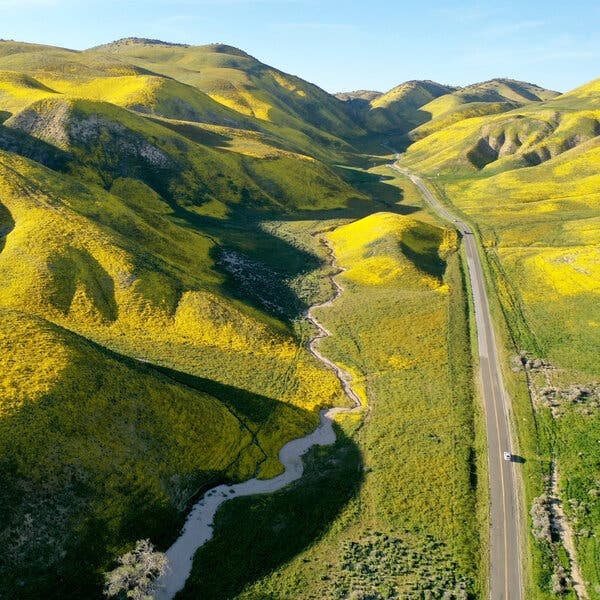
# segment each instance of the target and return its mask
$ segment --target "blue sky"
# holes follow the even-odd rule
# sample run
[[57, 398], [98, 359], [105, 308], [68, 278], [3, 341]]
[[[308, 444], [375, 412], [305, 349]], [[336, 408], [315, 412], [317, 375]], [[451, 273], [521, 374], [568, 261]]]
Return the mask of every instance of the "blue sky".
[[221, 42], [237, 46], [269, 64], [309, 80], [332, 92], [359, 88], [386, 90], [408, 79], [431, 79], [444, 83], [463, 85], [496, 77], [510, 77], [533, 82], [561, 91], [566, 91], [600, 76], [600, 3], [591, 1], [534, 0], [482, 2], [466, 1], [345, 0], [0, 0], [0, 37], [81, 49], [126, 36], [148, 37], [193, 44]]

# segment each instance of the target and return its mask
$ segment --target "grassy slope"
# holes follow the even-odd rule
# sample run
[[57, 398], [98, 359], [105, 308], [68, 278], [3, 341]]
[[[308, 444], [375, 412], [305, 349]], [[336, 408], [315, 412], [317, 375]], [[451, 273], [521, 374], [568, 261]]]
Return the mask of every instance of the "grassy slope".
[[134, 40], [129, 42], [111, 44], [87, 51], [92, 56], [117, 56], [143, 68], [172, 77], [202, 91], [218, 103], [248, 117], [254, 118], [261, 129], [272, 132], [281, 131], [284, 138], [309, 147], [314, 146], [314, 140], [333, 151], [344, 148], [344, 143], [339, 139], [358, 136], [363, 132], [347, 115], [342, 102], [312, 84], [263, 64], [241, 50], [228, 46], [216, 44], [205, 46], [182, 47], [159, 44], [145, 44]]
[[[5, 121], [6, 130], [34, 138], [63, 150], [67, 171], [79, 178], [108, 188], [119, 177], [137, 178], [147, 184], [178, 208], [197, 214], [211, 216], [211, 206], [222, 204], [251, 208], [267, 208], [284, 210], [320, 208], [328, 206], [343, 206], [358, 195], [323, 164], [309, 157], [273, 149], [268, 156], [251, 156], [196, 142], [190, 130], [178, 131], [176, 125], [151, 120], [110, 104], [76, 99], [47, 99], [36, 102]], [[319, 195], [299, 188], [294, 181], [298, 177], [320, 181]], [[253, 173], [267, 163], [271, 166], [271, 176], [260, 177]]]
[[430, 120], [410, 132], [411, 139], [419, 139], [461, 120], [472, 117], [505, 112], [513, 108], [527, 104], [549, 100], [556, 96], [557, 92], [546, 90], [535, 85], [523, 82], [506, 79], [497, 79], [471, 85], [435, 99], [421, 107], [422, 112], [430, 114]]
[[217, 399], [173, 381], [140, 364], [118, 357], [55, 325], [22, 312], [0, 309], [0, 336], [2, 379], [0, 386], [0, 455], [2, 526], [0, 534], [3, 550], [0, 591], [3, 596], [25, 598], [94, 598], [101, 577], [97, 569], [106, 568], [135, 538], [150, 537], [161, 545], [171, 540], [182, 520], [181, 510], [198, 490], [223, 477], [244, 476], [263, 453], [253, 441], [250, 431]]
[[[265, 379], [291, 378], [289, 389], [283, 396], [277, 382], [277, 399], [294, 397], [308, 409], [335, 398], [335, 380], [326, 377], [308, 356], [303, 354], [281, 324], [252, 308], [225, 298], [226, 276], [217, 268], [213, 254], [217, 240], [198, 231], [188, 229], [170, 218], [168, 205], [141, 186], [125, 180], [118, 181], [116, 187], [127, 191], [129, 204], [118, 196], [76, 184], [44, 168], [9, 155], [3, 155], [3, 203], [15, 223], [0, 257], [4, 280], [11, 283], [3, 288], [1, 299], [3, 305], [28, 311], [54, 320], [100, 340], [109, 340], [132, 356], [157, 357], [162, 352], [163, 360], [190, 368], [195, 359], [184, 355], [206, 349], [208, 363], [195, 365], [193, 374], [215, 374], [237, 354], [244, 367], [237, 372], [223, 370], [219, 380], [225, 384], [245, 381], [243, 387], [255, 392], [275, 392], [252, 371], [263, 372]], [[321, 377], [330, 392], [314, 387], [314, 377]], [[303, 370], [308, 378], [303, 385], [294, 374]], [[145, 207], [139, 203], [145, 193]], [[16, 260], [25, 254], [29, 260]]]
[[[8, 93], [0, 97], [3, 109], [12, 114], [0, 132], [4, 152], [0, 150], [0, 271], [3, 282], [0, 305], [33, 331], [25, 349], [33, 365], [55, 350], [65, 359], [46, 375], [45, 386], [75, 390], [78, 376], [86, 378], [85, 363], [99, 365], [99, 393], [64, 396], [43, 391], [33, 413], [26, 406], [36, 398], [28, 393], [21, 404], [12, 397], [24, 384], [8, 375], [12, 357], [4, 354], [6, 392], [1, 404], [14, 412], [3, 424], [2, 443], [10, 446], [15, 431], [32, 445], [17, 467], [8, 459], [3, 465], [3, 481], [11, 481], [5, 507], [17, 516], [26, 510], [45, 527], [42, 548], [31, 535], [29, 518], [3, 531], [8, 541], [21, 540], [3, 570], [3, 585], [11, 596], [22, 565], [30, 563], [38, 574], [23, 592], [33, 598], [46, 588], [62, 597], [92, 595], [98, 584], [98, 572], [136, 538], [150, 536], [163, 547], [172, 539], [182, 518], [183, 498], [215, 479], [273, 475], [279, 471], [278, 448], [287, 440], [313, 428], [318, 407], [341, 401], [339, 383], [312, 359], [286, 324], [264, 311], [292, 320], [304, 305], [287, 281], [320, 264], [320, 257], [298, 249], [264, 231], [255, 211], [338, 210], [357, 200], [367, 205], [365, 199], [320, 162], [254, 140], [259, 152], [241, 149], [247, 138], [208, 129], [197, 132], [193, 123], [152, 120], [109, 103], [128, 105], [124, 76], [137, 94], [140, 81], [150, 87], [155, 80], [117, 61], [81, 59], [80, 53], [36, 47], [34, 55], [1, 43], [6, 68], [39, 70], [53, 80], [60, 93], [26, 75], [6, 75]], [[47, 448], [39, 422], [45, 412], [54, 425], [56, 450], [46, 463], [47, 489], [38, 495], [30, 477]], [[82, 455], [72, 468], [90, 484], [71, 503], [72, 487], [78, 485], [63, 473], [63, 453], [79, 444]], [[154, 449], [170, 427], [174, 434], [163, 471], [153, 473]], [[103, 463], [82, 441], [95, 426], [104, 442]], [[35, 345], [55, 323], [66, 329], [59, 341]], [[73, 419], [73, 403], [85, 401], [92, 419]], [[245, 268], [236, 270], [224, 263], [225, 252], [233, 253]], [[158, 364], [162, 374], [122, 357]], [[257, 441], [233, 464], [241, 448], [249, 445], [250, 431]], [[167, 399], [173, 395], [180, 414], [176, 420]], [[185, 437], [188, 456], [174, 459]], [[120, 395], [132, 395], [134, 389], [154, 391], [133, 395], [129, 406]], [[101, 486], [107, 472], [114, 472], [110, 486]], [[145, 511], [140, 497], [147, 490], [149, 501]], [[120, 353], [106, 356], [105, 346]], [[14, 336], [4, 340], [11, 348], [15, 343]], [[156, 428], [145, 423], [151, 413]], [[65, 535], [50, 539], [58, 528]], [[140, 475], [131, 482], [128, 470]], [[171, 98], [182, 92], [175, 86]], [[41, 92], [28, 97], [30, 88]], [[23, 362], [27, 374], [34, 369]], [[121, 418], [131, 425], [122, 429]]]
[[557, 93], [544, 89], [532, 84], [506, 79], [496, 79], [461, 88], [442, 85], [429, 81], [410, 81], [402, 84], [383, 94], [364, 92], [337, 95], [347, 103], [357, 119], [361, 120], [369, 131], [387, 135], [408, 134], [411, 140], [419, 139], [465, 118], [505, 112], [516, 107], [553, 98]]
[[407, 131], [419, 125], [428, 119], [428, 114], [421, 111], [421, 107], [438, 97], [452, 92], [455, 88], [428, 81], [410, 81], [400, 85], [370, 101], [365, 118], [369, 130], [383, 132], [398, 130]]
[[[50, 367], [43, 386], [64, 390], [65, 395], [42, 395], [41, 408], [51, 400], [56, 439], [68, 446], [87, 434], [78, 427], [88, 426], [73, 416], [73, 403], [88, 401], [90, 411], [100, 410], [105, 419], [92, 422], [106, 443], [106, 463], [96, 464], [84, 454], [86, 478], [98, 482], [117, 460], [121, 445], [129, 447], [129, 464], [134, 472], [152, 469], [152, 459], [136, 436], [150, 413], [168, 429], [173, 410], [165, 400], [176, 392], [182, 398], [208, 398], [202, 412], [182, 413], [196, 429], [174, 434], [172, 452], [176, 453], [183, 435], [190, 445], [188, 459], [197, 461], [191, 474], [172, 465], [163, 477], [181, 476], [196, 487], [225, 476], [244, 479], [253, 474], [260, 463], [260, 473], [266, 477], [278, 472], [277, 451], [284, 441], [314, 427], [316, 408], [340, 400], [337, 381], [314, 361], [281, 323], [241, 302], [227, 299], [224, 274], [218, 271], [211, 253], [215, 241], [172, 220], [168, 205], [140, 183], [120, 179], [113, 186], [126, 198], [90, 188], [26, 160], [2, 152], [0, 169], [2, 196], [2, 246], [0, 272], [3, 282], [0, 305], [17, 311], [32, 322], [32, 335], [20, 341], [31, 363], [20, 365], [25, 371], [16, 380], [7, 374], [14, 364], [11, 354], [3, 353], [4, 383], [11, 392], [2, 395], [2, 407], [15, 415], [4, 422], [2, 442], [10, 446], [15, 431], [31, 444], [16, 475], [8, 457], [4, 474], [18, 489], [5, 506], [16, 514], [25, 505], [37, 515], [51, 509], [70, 512], [69, 483], [60, 474], [65, 456], [58, 450], [52, 453], [47, 474], [53, 505], [37, 497], [27, 477], [46, 452], [44, 427], [38, 425], [42, 408], [28, 413], [27, 402], [35, 399], [22, 384], [37, 363], [46, 361], [52, 350], [36, 341], [38, 320], [26, 315], [38, 315], [125, 355], [170, 367], [167, 373], [179, 383], [161, 384], [159, 377], [126, 361], [101, 359], [102, 350], [91, 350], [71, 360], [68, 353], [79, 355], [86, 341], [66, 333], [56, 346], [64, 346], [65, 359]], [[131, 523], [137, 505], [123, 504], [122, 514], [108, 508], [98, 517], [93, 534], [99, 538], [86, 555], [86, 571], [106, 565], [107, 554], [146, 532], [162, 544], [174, 533], [183, 505], [174, 501], [176, 490], [157, 499], [172, 526], [158, 527], [159, 517], [149, 509]], [[116, 469], [114, 487], [105, 490], [96, 484], [86, 491], [87, 502], [116, 507], [129, 486], [127, 471]], [[58, 567], [50, 546], [39, 558], [40, 580], [31, 585], [42, 585], [51, 565], [65, 574], [62, 583], [51, 588], [63, 595], [78, 575], [69, 566], [73, 553], [64, 556]], [[112, 402], [120, 406], [136, 387], [157, 389], [147, 403], [140, 391], [133, 408], [138, 425], [130, 430], [121, 428], [121, 410], [108, 411]], [[48, 526], [65, 526], [72, 552], [77, 553], [88, 543], [81, 505], [67, 521]], [[76, 387], [77, 376], [87, 382], [84, 364], [109, 364], [101, 369], [104, 384], [97, 397], [90, 397], [84, 386]], [[24, 542], [3, 580], [10, 588], [18, 571], [16, 565], [29, 562], [37, 549], [33, 539]], [[248, 437], [250, 428], [262, 450], [254, 449], [236, 468], [226, 469]], [[161, 442], [158, 430], [150, 429], [143, 437], [153, 447]], [[110, 520], [121, 521], [128, 510], [128, 528], [114, 528]], [[234, 426], [226, 425], [230, 439], [222, 433], [223, 414]], [[151, 491], [160, 484], [141, 475]], [[16, 529], [4, 533], [17, 538], [24, 531]], [[213, 460], [215, 450], [223, 454], [221, 464]], [[211, 440], [218, 435], [223, 439], [213, 450]], [[9, 394], [24, 394], [19, 403]], [[15, 329], [3, 318], [9, 332]], [[139, 502], [139, 496], [132, 495], [131, 502]], [[14, 336], [5, 343], [14, 346]]]
[[[531, 374], [535, 415], [520, 375], [507, 372], [515, 403], [520, 442], [528, 460], [524, 467], [528, 503], [542, 493], [551, 458], [555, 457], [561, 477], [561, 494], [576, 531], [578, 553], [591, 598], [598, 597], [598, 544], [591, 532], [599, 527], [600, 504], [593, 492], [597, 484], [593, 466], [598, 460], [597, 408], [562, 400], [555, 419], [540, 392], [549, 385], [565, 390], [572, 384], [589, 384], [599, 379], [596, 347], [600, 344], [596, 310], [600, 279], [600, 224], [598, 220], [599, 193], [598, 90], [597, 80], [568, 94], [500, 116], [464, 120], [411, 146], [405, 157], [406, 164], [431, 176], [443, 196], [477, 224], [487, 253], [491, 279], [499, 297], [512, 341], [506, 351], [526, 350], [549, 361], [557, 368], [545, 374]], [[531, 597], [548, 597], [554, 551], [547, 543], [530, 540], [533, 550]], [[468, 155], [482, 138], [500, 151], [498, 156], [488, 151], [484, 168], [477, 169]]]
[[[20, 43], [0, 42], [0, 100], [12, 114], [34, 100], [49, 97], [71, 97], [108, 102], [144, 113], [171, 119], [232, 127], [242, 132], [261, 133], [286, 149], [331, 160], [353, 149], [337, 135], [353, 136], [361, 133], [346, 114], [343, 103], [315, 86], [266, 66], [236, 49], [222, 46], [186, 47], [138, 43], [105, 47], [84, 52]], [[249, 108], [256, 103], [262, 110]]]

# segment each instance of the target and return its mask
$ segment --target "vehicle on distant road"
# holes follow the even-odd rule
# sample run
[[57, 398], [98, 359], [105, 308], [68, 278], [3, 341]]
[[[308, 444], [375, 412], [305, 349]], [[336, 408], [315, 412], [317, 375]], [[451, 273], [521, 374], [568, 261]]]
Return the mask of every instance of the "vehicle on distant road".
[[512, 454], [509, 452], [505, 451], [503, 454], [504, 460], [507, 461], [512, 461]]

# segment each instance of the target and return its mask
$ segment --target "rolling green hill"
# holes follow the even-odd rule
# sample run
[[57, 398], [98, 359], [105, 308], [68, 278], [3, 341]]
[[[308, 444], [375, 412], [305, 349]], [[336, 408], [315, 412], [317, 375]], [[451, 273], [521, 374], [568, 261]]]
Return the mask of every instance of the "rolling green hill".
[[222, 105], [244, 115], [256, 118], [264, 130], [273, 131], [283, 128], [288, 131], [295, 130], [327, 146], [344, 148], [340, 139], [355, 137], [364, 133], [347, 114], [342, 102], [314, 85], [266, 65], [237, 48], [219, 44], [204, 46], [183, 46], [130, 38], [87, 51], [93, 57], [98, 56], [119, 57], [127, 62], [185, 83], [203, 92]]
[[214, 397], [178, 383], [144, 365], [108, 352], [79, 336], [31, 314], [2, 308], [0, 312], [0, 345], [3, 357], [2, 364], [0, 423], [2, 526], [0, 533], [3, 548], [0, 589], [5, 597], [90, 598], [98, 592], [98, 565], [107, 565], [133, 537], [148, 535], [157, 540], [169, 540], [181, 522], [181, 512], [198, 489], [225, 475], [234, 477], [252, 472], [252, 464], [263, 454], [250, 431], [225, 404]]
[[500, 171], [539, 164], [598, 136], [598, 111], [596, 83], [592, 83], [568, 94], [554, 97], [548, 101], [531, 103], [494, 116], [469, 116], [436, 131], [422, 131], [424, 137], [411, 146], [407, 154], [408, 161], [419, 165], [420, 170], [430, 172], [439, 169], [451, 169], [457, 172], [465, 172], [483, 169], [487, 172]]
[[421, 107], [422, 111], [431, 115], [430, 120], [411, 131], [410, 135], [411, 139], [415, 140], [467, 118], [505, 112], [512, 109], [526, 104], [548, 100], [556, 96], [557, 92], [546, 90], [533, 84], [506, 79], [496, 79], [465, 87], [446, 95], [440, 97]]
[[71, 97], [106, 102], [158, 117], [258, 132], [277, 140], [276, 144], [289, 150], [329, 159], [351, 151], [351, 146], [342, 138], [351, 138], [365, 133], [351, 119], [341, 101], [313, 85], [263, 64], [238, 49], [217, 45], [191, 47], [135, 38], [131, 38], [83, 52], [16, 42], [0, 42], [0, 96], [7, 111], [12, 112], [25, 106], [33, 100], [61, 94]]
[[393, 130], [399, 130], [406, 131], [413, 128], [422, 122], [428, 116], [420, 111], [421, 107], [438, 97], [452, 92], [455, 88], [430, 81], [409, 81], [398, 86], [371, 101], [366, 118], [368, 129], [382, 132]]
[[402, 84], [385, 93], [361, 91], [348, 93], [337, 94], [338, 98], [344, 100], [358, 120], [371, 132], [383, 134], [409, 134], [411, 140], [420, 139], [455, 122], [471, 117], [504, 112], [522, 105], [534, 102], [540, 102], [554, 98], [559, 93], [544, 89], [533, 84], [507, 79], [496, 79], [461, 88], [443, 85], [430, 81], [410, 81]]
[[[314, 428], [319, 408], [344, 401], [338, 381], [305, 350], [303, 334], [291, 326], [314, 291], [304, 291], [293, 281], [322, 265], [324, 259], [270, 233], [263, 220], [371, 209], [371, 200], [338, 177], [330, 167], [310, 156], [289, 150], [306, 134], [276, 124], [273, 134], [258, 127], [258, 120], [223, 105], [194, 87], [125, 62], [119, 57], [2, 41], [0, 88], [0, 296], [2, 355], [1, 425], [0, 430], [3, 517], [2, 542], [12, 549], [0, 566], [0, 595], [57, 598], [94, 597], [113, 558], [142, 536], [149, 536], [164, 547], [175, 537], [189, 503], [199, 491], [216, 482], [279, 473], [278, 451], [284, 442]], [[328, 152], [315, 141], [316, 154]]]
[[[359, 114], [369, 131], [381, 133], [394, 132], [406, 132], [427, 120], [427, 114], [421, 111], [420, 108], [434, 99], [454, 91], [456, 88], [439, 84], [431, 81], [409, 81], [398, 86], [387, 92], [368, 99], [368, 103], [361, 102]], [[356, 105], [356, 100], [350, 101]]]

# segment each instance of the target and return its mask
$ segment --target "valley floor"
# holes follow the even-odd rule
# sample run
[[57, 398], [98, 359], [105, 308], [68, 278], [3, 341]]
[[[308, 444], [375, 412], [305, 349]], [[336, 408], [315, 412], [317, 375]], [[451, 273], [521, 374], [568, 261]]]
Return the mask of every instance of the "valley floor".
[[487, 517], [485, 490], [487, 483], [481, 419], [473, 399], [469, 336], [464, 283], [455, 235], [422, 210], [418, 193], [410, 183], [402, 183], [403, 201], [394, 212], [378, 213], [357, 221], [310, 222], [281, 224], [290, 234], [319, 249], [319, 236], [327, 239], [345, 272], [337, 277], [346, 290], [331, 306], [324, 306], [314, 314], [333, 335], [322, 340], [318, 350], [353, 375], [353, 386], [368, 404], [367, 415], [342, 414], [338, 422], [338, 440], [332, 448], [313, 448], [306, 457], [305, 477], [274, 495], [231, 500], [217, 513], [214, 538], [198, 551], [189, 581], [179, 598], [359, 598], [369, 590], [379, 598], [400, 589], [406, 598], [421, 598], [424, 589], [435, 597], [465, 598], [484, 589], [486, 545]]
[[190, 574], [192, 560], [198, 549], [212, 538], [215, 516], [221, 505], [230, 500], [244, 497], [271, 494], [288, 486], [302, 477], [304, 468], [302, 457], [314, 446], [328, 446], [335, 442], [334, 420], [341, 416], [359, 412], [364, 408], [362, 401], [352, 385], [352, 375], [323, 355], [318, 349], [319, 341], [332, 335], [319, 321], [314, 315], [314, 309], [332, 306], [342, 293], [344, 288], [336, 281], [335, 276], [345, 271], [336, 265], [333, 249], [328, 245], [330, 259], [329, 264], [334, 272], [329, 276], [334, 292], [330, 299], [313, 305], [307, 310], [306, 317], [318, 332], [308, 341], [307, 348], [314, 357], [335, 373], [352, 407], [337, 407], [320, 410], [319, 423], [316, 429], [306, 435], [287, 442], [278, 453], [279, 460], [283, 466], [284, 472], [270, 479], [260, 479], [255, 477], [244, 482], [232, 484], [223, 484], [210, 489], [197, 501], [188, 515], [186, 523], [180, 536], [166, 553], [169, 568], [156, 584], [157, 591], [156, 600], [171, 600], [179, 590], [183, 588]]

